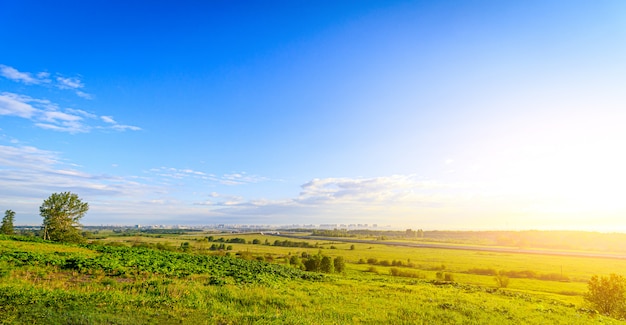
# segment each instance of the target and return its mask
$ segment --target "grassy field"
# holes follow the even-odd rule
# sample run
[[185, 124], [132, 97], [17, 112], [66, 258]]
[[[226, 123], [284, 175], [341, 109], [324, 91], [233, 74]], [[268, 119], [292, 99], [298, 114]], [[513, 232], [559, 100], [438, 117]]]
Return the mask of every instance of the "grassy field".
[[[273, 246], [275, 241], [286, 241], [283, 237], [254, 234], [194, 234], [187, 235], [143, 236], [111, 236], [98, 239], [97, 245], [75, 246], [50, 243], [17, 241], [6, 237], [0, 238], [0, 323], [5, 324], [169, 324], [378, 324], [382, 323], [405, 324], [578, 324], [599, 323], [616, 324], [621, 322], [589, 311], [581, 295], [586, 291], [586, 282], [593, 274], [606, 274], [626, 269], [626, 262], [618, 259], [583, 258], [399, 247], [306, 240], [310, 248]], [[291, 256], [302, 256], [309, 255], [342, 256], [347, 262], [344, 272], [324, 275], [302, 271], [287, 263]], [[532, 278], [511, 278], [507, 288], [498, 288], [493, 276], [471, 273], [475, 270], [531, 271], [537, 274], [565, 274], [569, 281], [551, 281]], [[224, 243], [228, 250], [210, 250], [214, 243]], [[247, 244], [226, 242], [233, 238], [245, 239]], [[438, 274], [449, 274], [451, 282], [439, 279]], [[148, 249], [141, 246], [158, 245], [167, 250]], [[392, 269], [404, 276], [392, 276]], [[128, 247], [111, 247], [111, 243]], [[256, 238], [260, 244], [250, 244]]]

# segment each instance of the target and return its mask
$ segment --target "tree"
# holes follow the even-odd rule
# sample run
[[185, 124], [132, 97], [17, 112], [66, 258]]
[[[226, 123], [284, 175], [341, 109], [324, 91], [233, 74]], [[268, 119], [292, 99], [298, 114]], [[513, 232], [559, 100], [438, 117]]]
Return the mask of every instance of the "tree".
[[77, 227], [80, 226], [79, 221], [86, 213], [89, 207], [87, 203], [82, 201], [77, 195], [70, 192], [64, 192], [60, 193], [54, 193], [47, 198], [40, 207], [40, 215], [44, 218], [43, 223], [43, 235], [44, 239], [63, 242], [70, 242], [79, 243], [85, 241]]
[[313, 255], [315, 256], [311, 256], [305, 260], [304, 261], [303, 263], [306, 271], [319, 272], [321, 268], [321, 256], [319, 255]]
[[501, 272], [496, 272], [496, 274], [494, 277], [494, 279], [497, 284], [499, 288], [507, 288], [509, 284], [510, 281], [508, 276], [505, 275], [504, 272], [500, 271]]
[[626, 314], [626, 279], [622, 276], [614, 274], [610, 274], [609, 276], [600, 276], [594, 275], [588, 283], [588, 291], [583, 298], [589, 302], [602, 314], [619, 317]]
[[320, 270], [325, 273], [331, 273], [334, 271], [334, 267], [333, 260], [331, 257], [327, 256], [323, 256], [320, 263]]
[[345, 261], [343, 257], [341, 256], [337, 256], [333, 261], [335, 272], [340, 273], [342, 273], [345, 269]]
[[11, 210], [7, 210], [6, 209], [4, 218], [2, 220], [2, 224], [0, 227], [0, 233], [2, 234], [9, 235], [13, 235], [14, 233], [14, 229], [13, 227], [15, 212]]

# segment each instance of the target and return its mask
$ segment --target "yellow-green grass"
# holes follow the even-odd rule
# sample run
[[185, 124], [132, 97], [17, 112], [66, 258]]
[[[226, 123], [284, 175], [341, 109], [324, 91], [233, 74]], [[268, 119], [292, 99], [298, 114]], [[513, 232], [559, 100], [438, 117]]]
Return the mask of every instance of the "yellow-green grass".
[[[618, 273], [626, 269], [626, 260], [607, 258], [599, 258], [513, 253], [508, 253], [394, 246], [389, 246], [383, 241], [373, 244], [336, 242], [327, 240], [305, 239], [256, 234], [193, 234], [186, 236], [169, 236], [165, 238], [145, 237], [117, 237], [105, 240], [124, 240], [128, 242], [168, 243], [176, 247], [187, 241], [195, 250], [207, 253], [211, 243], [204, 239], [210, 235], [215, 239], [245, 238], [248, 244], [228, 243], [224, 244], [232, 247], [231, 254], [244, 252], [256, 256], [271, 256], [274, 263], [286, 263], [289, 256], [300, 255], [304, 252], [311, 255], [319, 252], [332, 257], [343, 256], [347, 263], [346, 274], [350, 276], [368, 276], [371, 265], [358, 263], [370, 259], [375, 259], [379, 262], [384, 261], [401, 261], [404, 266], [398, 268], [413, 270], [422, 274], [425, 279], [436, 280], [436, 273], [440, 271], [453, 274], [455, 282], [482, 286], [492, 288], [498, 287], [493, 276], [472, 274], [472, 269], [491, 269], [497, 271], [532, 271], [539, 275], [553, 274], [568, 277], [568, 282], [541, 280], [537, 279], [511, 278], [508, 286], [508, 290], [513, 290], [551, 295], [562, 301], [578, 304], [584, 303], [582, 296], [586, 290], [586, 282], [591, 276]], [[263, 244], [266, 240], [272, 245], [275, 240], [299, 242], [305, 241], [313, 245], [318, 244], [318, 248], [284, 247]], [[375, 265], [376, 270], [383, 275], [389, 275], [391, 267]], [[257, 238], [262, 244], [249, 244]], [[405, 266], [411, 264], [411, 269]]]
[[[0, 318], [6, 323], [101, 323], [124, 324], [164, 323], [201, 324], [242, 324], [255, 323], [278, 324], [457, 324], [584, 324], [593, 323], [618, 324], [618, 321], [577, 310], [583, 306], [580, 296], [557, 295], [564, 286], [576, 285], [584, 287], [584, 283], [566, 283], [512, 278], [509, 288], [494, 290], [493, 277], [460, 273], [465, 266], [489, 267], [481, 264], [469, 264], [473, 251], [423, 250], [399, 247], [361, 246], [357, 243], [354, 251], [343, 244], [335, 249], [321, 249], [324, 255], [368, 258], [373, 252], [381, 259], [398, 260], [405, 254], [413, 256], [411, 262], [420, 263], [421, 259], [435, 266], [446, 265], [446, 272], [453, 272], [456, 283], [437, 285], [433, 282], [437, 271], [419, 270], [425, 274], [425, 279], [398, 278], [387, 275], [391, 267], [376, 266], [380, 274], [365, 272], [370, 265], [353, 263], [344, 275], [331, 275], [328, 281], [317, 282], [290, 280], [269, 286], [236, 284], [220, 286], [210, 285], [205, 276], [201, 275], [180, 278], [160, 276], [152, 274], [138, 274], [130, 278], [109, 276], [100, 273], [85, 275], [52, 267], [38, 266], [15, 268], [7, 275], [0, 277], [0, 298], [10, 303], [0, 304]], [[43, 243], [26, 243], [0, 240], [2, 249], [52, 253], [65, 248], [81, 254], [89, 254], [94, 252], [80, 247]], [[235, 251], [254, 250], [260, 254], [318, 253], [319, 249], [292, 248], [245, 244], [232, 244]], [[522, 263], [513, 259], [527, 256], [503, 254], [507, 263], [500, 261], [502, 267], [513, 267]], [[442, 256], [460, 261], [442, 261]], [[534, 286], [544, 286], [540, 291]], [[486, 255], [494, 259], [498, 256]]]
[[69, 245], [49, 243], [44, 245], [40, 243], [28, 242], [14, 241], [4, 240], [0, 240], [0, 252], [11, 251], [26, 252], [49, 253], [77, 253], [84, 254], [88, 256], [93, 256], [98, 253], [87, 248], [81, 247], [74, 245]]
[[[535, 254], [490, 252], [390, 246], [384, 244], [338, 243], [326, 241], [288, 238], [293, 241], [306, 241], [314, 245], [319, 243], [322, 248], [299, 248], [244, 244], [227, 244], [233, 246], [233, 252], [246, 251], [259, 256], [274, 254], [276, 263], [285, 261], [279, 258], [291, 255], [299, 255], [303, 252], [310, 254], [321, 253], [332, 257], [343, 256], [349, 264], [346, 272], [356, 272], [361, 275], [372, 266], [367, 264], [358, 264], [359, 260], [366, 261], [372, 258], [378, 261], [400, 261], [405, 265], [411, 263], [414, 269], [420, 270], [426, 279], [435, 279], [437, 271], [452, 273], [456, 282], [479, 285], [487, 287], [497, 287], [493, 276], [467, 274], [474, 269], [492, 269], [496, 271], [532, 271], [540, 276], [550, 274], [568, 277], [568, 282], [518, 278], [510, 278], [509, 289], [557, 295], [563, 301], [582, 303], [582, 295], [586, 290], [586, 282], [591, 276], [599, 274], [619, 273], [626, 268], [626, 261], [621, 259], [542, 255]], [[246, 235], [248, 241], [267, 238], [271, 244], [275, 240], [285, 240], [285, 238], [274, 236]], [[376, 265], [375, 268], [382, 274], [389, 274], [391, 267]], [[225, 239], [233, 237], [245, 238], [241, 234], [224, 236]], [[332, 245], [336, 249], [328, 249]], [[355, 249], [349, 249], [353, 244]]]
[[[255, 234], [210, 234], [216, 239], [222, 237], [226, 240], [232, 238], [244, 238], [249, 244], [226, 243], [233, 248], [232, 252], [245, 251], [260, 255], [271, 254], [282, 256], [304, 252], [314, 254], [321, 250], [325, 254], [333, 257], [342, 256], [350, 263], [357, 263], [362, 259], [366, 261], [371, 258], [381, 261], [400, 261], [406, 264], [410, 262], [420, 269], [440, 269], [443, 265], [446, 271], [458, 273], [463, 273], [475, 268], [511, 271], [521, 271], [530, 270], [540, 274], [561, 274], [575, 282], [586, 282], [592, 276], [596, 274], [604, 274], [626, 270], [626, 260], [614, 258], [561, 256], [503, 252], [490, 252], [447, 249], [394, 246], [387, 245], [383, 242], [375, 244], [351, 243], [304, 239]], [[182, 237], [175, 238], [133, 237], [128, 238], [118, 237], [109, 239], [117, 241], [122, 240], [131, 243], [136, 242], [161, 243], [166, 242], [178, 247], [183, 242], [188, 241], [192, 247], [200, 249], [208, 249], [212, 243], [201, 240], [207, 235], [194, 235], [194, 239]], [[267, 240], [271, 245], [276, 240], [288, 240], [296, 242], [304, 241], [320, 247], [316, 248], [284, 247], [260, 244], [256, 245], [250, 244], [253, 239], [258, 239], [263, 243]], [[353, 245], [355, 250], [349, 249]], [[332, 245], [336, 249], [329, 249]]]

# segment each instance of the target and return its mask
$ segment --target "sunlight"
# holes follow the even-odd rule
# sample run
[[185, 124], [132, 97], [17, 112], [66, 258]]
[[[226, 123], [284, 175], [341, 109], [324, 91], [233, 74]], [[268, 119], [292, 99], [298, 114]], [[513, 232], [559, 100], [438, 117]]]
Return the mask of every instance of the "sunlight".
[[626, 133], [617, 127], [617, 119], [604, 124], [598, 123], [594, 127], [589, 123], [582, 121], [557, 130], [553, 128], [530, 135], [504, 137], [490, 144], [489, 150], [482, 151], [489, 160], [482, 159], [472, 176], [475, 180], [485, 183], [490, 195], [514, 202], [510, 208], [530, 217], [548, 217], [557, 219], [563, 222], [576, 221], [594, 222], [597, 217], [599, 222], [618, 224], [617, 216], [626, 212], [626, 202], [621, 196], [623, 185], [626, 181], [626, 153], [620, 150], [622, 139], [626, 139]]

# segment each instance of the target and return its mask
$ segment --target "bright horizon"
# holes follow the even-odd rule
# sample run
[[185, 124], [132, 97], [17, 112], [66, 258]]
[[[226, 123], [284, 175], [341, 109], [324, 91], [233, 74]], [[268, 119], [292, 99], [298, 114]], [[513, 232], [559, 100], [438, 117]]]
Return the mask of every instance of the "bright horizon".
[[15, 224], [40, 224], [39, 205], [53, 192], [72, 191], [91, 205], [83, 225], [117, 224], [364, 224], [394, 225], [433, 230], [581, 230], [626, 232], [624, 188], [626, 181], [626, 91], [626, 4], [622, 1], [456, 1], [286, 2], [250, 3], [177, 1], [174, 8], [161, 3], [20, 1], [3, 5], [0, 15], [0, 35], [4, 48], [0, 55], [0, 210], [15, 210]]

